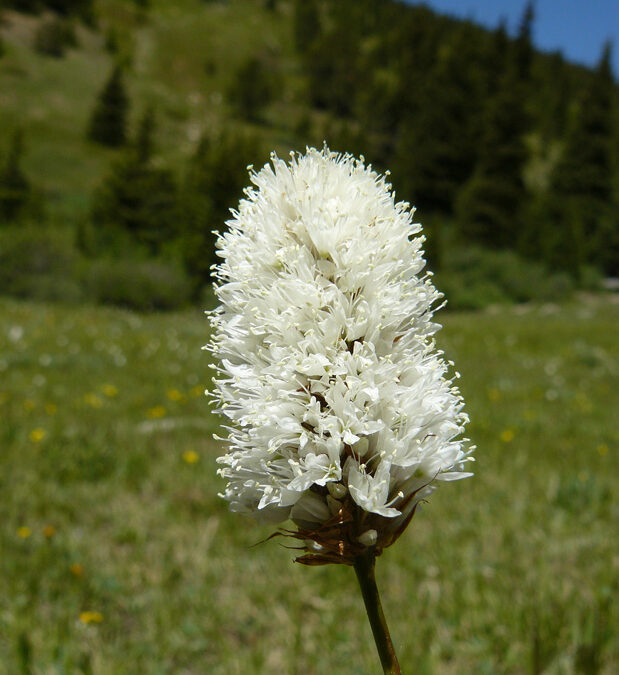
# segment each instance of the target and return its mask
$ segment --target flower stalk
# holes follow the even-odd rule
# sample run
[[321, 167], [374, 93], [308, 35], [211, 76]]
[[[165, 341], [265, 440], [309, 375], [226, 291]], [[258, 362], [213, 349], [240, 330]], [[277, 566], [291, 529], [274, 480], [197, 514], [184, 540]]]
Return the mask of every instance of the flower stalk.
[[375, 578], [375, 565], [376, 555], [369, 550], [356, 558], [354, 566], [377, 648], [383, 669], [385, 675], [402, 675], [384, 614]]
[[402, 535], [419, 507], [441, 483], [472, 476], [467, 466], [474, 448], [461, 435], [468, 420], [451, 362], [446, 362], [433, 337], [441, 326], [432, 320], [442, 298], [424, 264], [422, 225], [413, 221], [414, 208], [397, 201], [389, 183], [361, 159], [332, 152], [325, 146], [321, 151], [309, 147], [305, 155], [292, 154], [288, 163], [273, 155], [270, 164], [250, 174], [252, 184], [216, 242], [221, 262], [214, 267], [215, 293], [221, 304], [209, 314], [213, 331], [207, 348], [215, 358], [214, 399], [226, 421], [225, 453], [217, 459], [226, 485], [221, 495], [235, 512], [252, 514], [264, 523], [292, 523], [272, 535], [297, 539], [301, 553], [295, 560], [304, 565], [346, 564], [355, 569], [385, 674], [401, 673], [383, 613], [374, 574], [375, 559]]

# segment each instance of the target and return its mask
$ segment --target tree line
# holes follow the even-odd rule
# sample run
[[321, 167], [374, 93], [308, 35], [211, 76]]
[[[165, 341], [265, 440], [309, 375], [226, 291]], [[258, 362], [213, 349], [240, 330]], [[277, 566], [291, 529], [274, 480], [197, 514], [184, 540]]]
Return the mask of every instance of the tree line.
[[[513, 249], [578, 277], [584, 265], [597, 265], [605, 274], [619, 275], [619, 217], [617, 193], [617, 88], [611, 68], [611, 44], [605, 44], [594, 71], [569, 65], [560, 54], [540, 54], [534, 49], [531, 38], [535, 19], [534, 4], [526, 4], [516, 36], [509, 36], [503, 22], [492, 32], [469, 22], [439, 16], [423, 5], [407, 6], [391, 0], [295, 0], [294, 36], [308, 78], [311, 104], [345, 120], [345, 139], [381, 166], [392, 168], [396, 188], [435, 222], [448, 219], [461, 239], [495, 249]], [[558, 158], [549, 161], [553, 151], [558, 148]]]
[[[362, 154], [380, 170], [391, 169], [397, 196], [417, 205], [429, 233], [428, 251], [433, 268], [449, 267], [448, 257], [461, 247], [513, 253], [580, 282], [587, 269], [594, 268], [604, 275], [619, 276], [618, 141], [617, 88], [611, 66], [611, 45], [605, 45], [594, 70], [571, 65], [559, 54], [539, 54], [531, 40], [535, 19], [533, 3], [526, 4], [516, 35], [510, 35], [503, 23], [491, 30], [436, 14], [423, 5], [407, 5], [391, 0], [281, 0], [264, 4], [269, 12], [285, 5], [291, 9], [292, 38], [305, 88], [304, 107], [295, 131], [297, 147], [327, 141], [332, 149]], [[116, 58], [92, 108], [85, 134], [90, 141], [117, 150], [105, 176], [90, 198], [89, 217], [76, 225], [76, 244], [85, 259], [126, 256], [129, 250], [134, 258], [170, 261], [184, 269], [195, 297], [210, 280], [210, 267], [216, 261], [213, 229], [221, 229], [247, 181], [246, 165], [263, 162], [267, 152], [256, 133], [245, 130], [266, 124], [263, 112], [285, 84], [274, 57], [256, 54], [228, 78], [227, 102], [235, 117], [217, 132], [203, 134], [181, 171], [170, 169], [157, 150], [157, 109], [145, 107], [134, 130], [128, 125], [132, 103], [126, 80], [127, 64]], [[9, 223], [40, 218], [44, 210], [41, 196], [22, 169], [24, 135], [16, 130], [0, 165], [0, 222]], [[93, 11], [91, 3], [36, 2], [11, 3], [17, 9], [35, 11], [46, 5], [62, 18], [75, 13], [83, 20]], [[46, 55], [59, 56], [52, 39]]]

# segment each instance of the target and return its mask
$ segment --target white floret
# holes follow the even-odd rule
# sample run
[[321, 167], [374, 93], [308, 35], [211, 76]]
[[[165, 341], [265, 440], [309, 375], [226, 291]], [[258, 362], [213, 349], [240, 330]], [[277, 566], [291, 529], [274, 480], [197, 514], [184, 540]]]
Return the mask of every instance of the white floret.
[[393, 519], [401, 515], [397, 504], [408, 492], [434, 480], [451, 480], [471, 475], [463, 470], [469, 452], [460, 438], [467, 419], [461, 398], [431, 337], [440, 327], [431, 320], [439, 296], [423, 266], [421, 227], [412, 221], [413, 211], [407, 203], [397, 203], [386, 180], [355, 158], [333, 154], [326, 148], [292, 156], [289, 164], [273, 155], [271, 164], [250, 176], [253, 184], [217, 242], [222, 262], [216, 267], [218, 307], [210, 316], [214, 334], [208, 347], [219, 360], [215, 394], [220, 412], [229, 419], [226, 454], [218, 459], [227, 484], [224, 495], [234, 510], [252, 512], [278, 522], [291, 516], [305, 522], [329, 518], [335, 498], [347, 495], [363, 510]]

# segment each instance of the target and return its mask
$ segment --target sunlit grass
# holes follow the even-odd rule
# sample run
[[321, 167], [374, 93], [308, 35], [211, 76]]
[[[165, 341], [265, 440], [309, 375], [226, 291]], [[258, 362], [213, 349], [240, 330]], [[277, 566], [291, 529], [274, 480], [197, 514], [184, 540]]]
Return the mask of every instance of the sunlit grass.
[[186, 0], [172, 3], [162, 0], [153, 0], [146, 19], [134, 2], [127, 0], [101, 0], [98, 5], [99, 31], [80, 24], [77, 31], [78, 45], [59, 59], [41, 55], [32, 48], [40, 16], [6, 12], [6, 24], [0, 27], [6, 52], [0, 62], [0, 156], [6, 155], [12, 132], [19, 127], [24, 133], [23, 169], [44, 197], [49, 214], [60, 223], [84, 217], [90, 207], [92, 191], [99, 185], [119, 153], [87, 140], [88, 124], [99, 93], [111, 71], [116, 57], [105, 49], [106, 31], [113, 30], [119, 42], [119, 57], [126, 62], [125, 78], [130, 104], [128, 135], [132, 136], [147, 106], [153, 106], [156, 119], [156, 154], [182, 175], [201, 135], [234, 123], [237, 129], [245, 125], [233, 117], [227, 98], [238, 68], [253, 55], [275, 53], [283, 67], [282, 94], [272, 103], [278, 109], [276, 126], [256, 126], [253, 130], [264, 141], [264, 162], [273, 148], [286, 154], [292, 141], [281, 128], [289, 126], [299, 87], [299, 69], [292, 45], [292, 32], [287, 14], [268, 12], [256, 0], [237, 0], [227, 3]]
[[[219, 449], [210, 436], [216, 425], [203, 392], [211, 377], [206, 351], [207, 322], [199, 311], [165, 315], [136, 315], [116, 310], [52, 307], [0, 299], [0, 673], [38, 672], [151, 673], [368, 673], [377, 672], [377, 657], [351, 568], [305, 568], [291, 562], [294, 554], [271, 542], [250, 548], [273, 531], [228, 512], [215, 471]], [[396, 646], [405, 673], [613, 673], [618, 667], [615, 641], [617, 578], [612, 495], [617, 487], [616, 468], [619, 350], [616, 339], [619, 305], [595, 299], [570, 306], [513, 308], [480, 314], [444, 315], [439, 344], [463, 374], [460, 383], [471, 418], [470, 434], [478, 446], [475, 478], [441, 488], [415, 519], [407, 534], [378, 561], [378, 578]]]

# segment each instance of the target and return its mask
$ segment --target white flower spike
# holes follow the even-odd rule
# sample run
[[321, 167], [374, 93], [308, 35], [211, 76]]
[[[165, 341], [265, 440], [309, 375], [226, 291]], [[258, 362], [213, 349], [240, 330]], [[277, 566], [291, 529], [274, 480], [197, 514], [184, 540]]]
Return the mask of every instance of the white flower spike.
[[292, 519], [298, 530], [289, 533], [305, 542], [306, 554], [297, 560], [306, 564], [351, 563], [370, 548], [375, 556], [395, 541], [408, 524], [420, 499], [427, 497], [439, 481], [468, 477], [463, 467], [473, 451], [460, 436], [467, 421], [461, 397], [431, 336], [441, 327], [431, 320], [440, 296], [424, 268], [421, 226], [412, 222], [414, 210], [405, 202], [396, 203], [390, 185], [361, 160], [324, 150], [308, 149], [305, 155], [292, 154], [289, 164], [273, 154], [270, 164], [251, 176], [252, 184], [217, 243], [222, 261], [215, 269], [218, 308], [211, 313], [213, 333], [209, 346], [218, 360], [215, 394], [220, 412], [228, 418], [228, 453], [218, 459], [227, 484], [223, 495], [234, 511], [249, 512], [274, 523]]

